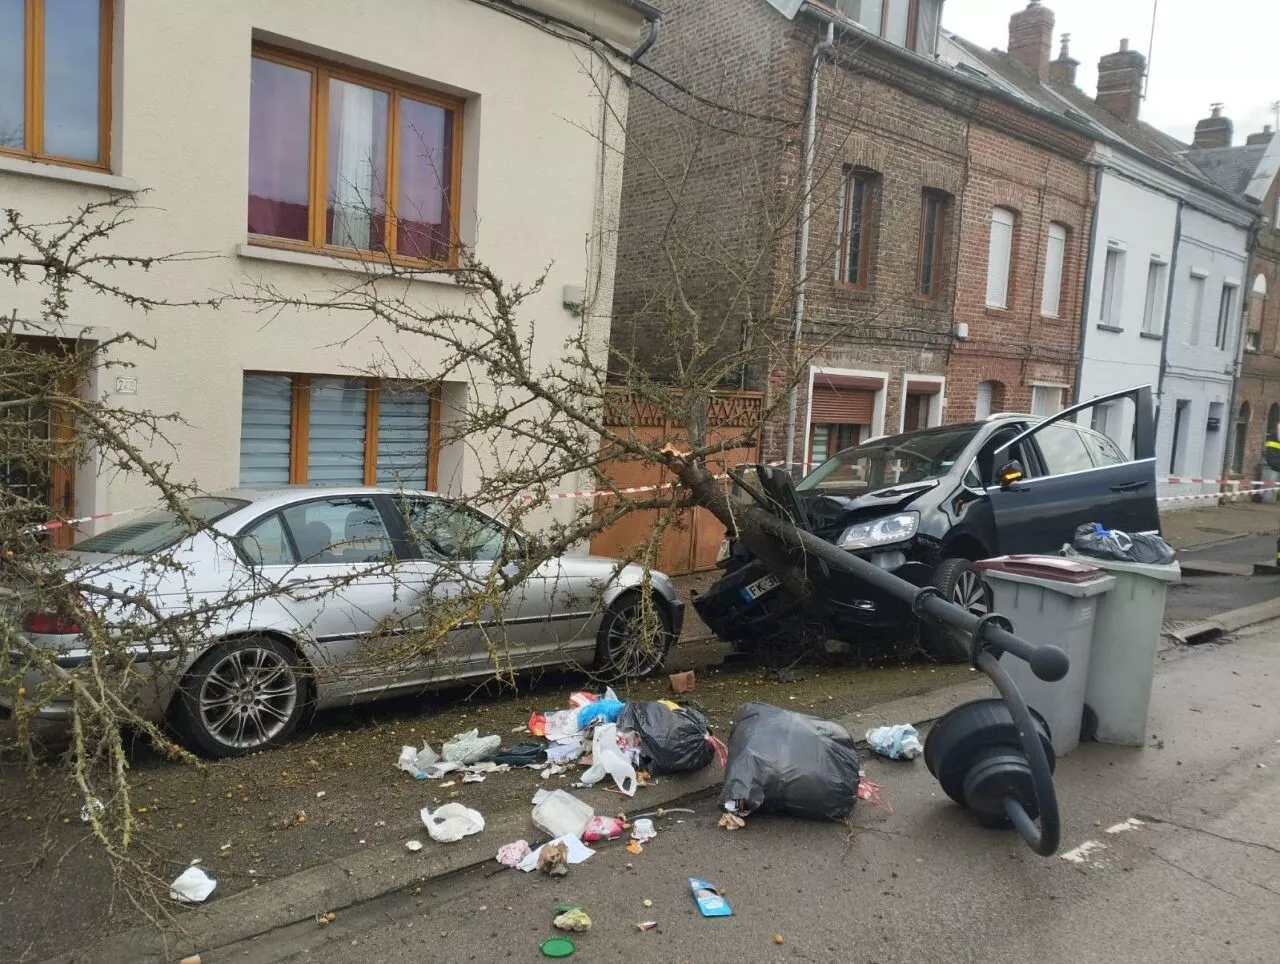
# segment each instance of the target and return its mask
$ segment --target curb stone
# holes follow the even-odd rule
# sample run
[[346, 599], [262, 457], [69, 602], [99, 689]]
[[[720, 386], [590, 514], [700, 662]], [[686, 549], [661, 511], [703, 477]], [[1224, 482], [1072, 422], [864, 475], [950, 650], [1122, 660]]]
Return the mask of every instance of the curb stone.
[[[409, 886], [423, 884], [456, 872], [492, 862], [498, 845], [522, 837], [530, 839], [528, 808], [517, 808], [488, 821], [482, 833], [447, 846], [430, 843], [418, 854], [407, 853], [402, 840], [334, 859], [182, 914], [174, 928], [163, 930], [145, 925], [107, 937], [98, 943], [52, 957], [43, 964], [145, 964], [177, 960], [187, 955], [212, 951], [330, 911], [336, 912]], [[984, 677], [921, 694], [872, 706], [838, 720], [857, 741], [872, 724], [908, 722], [919, 727], [963, 702], [990, 695], [991, 689]], [[684, 778], [667, 777], [637, 798], [644, 810], [656, 809], [714, 788], [721, 783], [721, 770], [715, 764]]]

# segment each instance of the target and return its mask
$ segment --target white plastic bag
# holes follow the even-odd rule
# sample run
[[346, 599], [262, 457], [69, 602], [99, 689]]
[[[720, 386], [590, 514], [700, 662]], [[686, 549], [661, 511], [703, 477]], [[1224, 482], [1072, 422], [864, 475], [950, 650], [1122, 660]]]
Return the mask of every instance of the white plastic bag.
[[634, 796], [637, 784], [636, 771], [618, 746], [617, 724], [608, 723], [597, 725], [593, 737], [593, 765], [585, 771], [581, 778], [582, 783], [592, 786], [604, 778], [606, 773], [613, 778], [619, 789], [629, 796]]
[[580, 732], [577, 709], [566, 709], [545, 714], [545, 736], [548, 741], [553, 743], [571, 740]]
[[199, 867], [192, 866], [188, 868], [171, 883], [170, 890], [170, 898], [185, 903], [197, 903], [205, 901], [216, 887], [217, 882]]
[[420, 816], [431, 838], [442, 843], [456, 842], [464, 837], [481, 832], [485, 825], [483, 816], [477, 811], [466, 807], [458, 803], [446, 803], [432, 811], [425, 807], [421, 809]]
[[477, 728], [473, 730], [455, 735], [453, 739], [442, 747], [444, 760], [465, 766], [485, 760], [495, 755], [501, 747], [501, 737], [494, 735], [481, 738]]
[[907, 724], [901, 724], [870, 729], [865, 733], [866, 741], [877, 754], [892, 759], [913, 759], [923, 753], [923, 748], [918, 738], [918, 732], [914, 726]]
[[573, 836], [578, 837], [583, 833], [594, 814], [592, 807], [563, 790], [555, 790], [538, 796], [532, 814], [533, 822], [537, 827], [553, 837]]
[[429, 767], [439, 761], [440, 756], [425, 742], [421, 750], [417, 750], [411, 746], [403, 746], [397, 764], [397, 768], [411, 774], [417, 779], [425, 779]]

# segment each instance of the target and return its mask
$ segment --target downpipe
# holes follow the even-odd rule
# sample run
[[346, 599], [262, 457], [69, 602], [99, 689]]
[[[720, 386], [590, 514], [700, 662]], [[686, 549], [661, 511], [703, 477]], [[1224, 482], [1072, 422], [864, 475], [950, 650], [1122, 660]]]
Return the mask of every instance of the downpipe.
[[[796, 260], [796, 290], [793, 307], [791, 364], [798, 359], [802, 336], [807, 284], [809, 240], [812, 209], [811, 200], [816, 149], [816, 131], [819, 71], [822, 57], [834, 49], [834, 24], [828, 21], [824, 39], [815, 45], [812, 55], [803, 146], [804, 162]], [[792, 372], [792, 384], [789, 392], [786, 431], [786, 466], [789, 474], [794, 470], [798, 405], [798, 386]]]

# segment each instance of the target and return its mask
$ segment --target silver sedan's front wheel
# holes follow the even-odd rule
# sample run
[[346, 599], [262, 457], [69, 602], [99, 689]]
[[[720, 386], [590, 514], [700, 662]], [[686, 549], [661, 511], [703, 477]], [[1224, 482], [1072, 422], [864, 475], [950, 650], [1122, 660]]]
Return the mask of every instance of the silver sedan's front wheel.
[[278, 744], [293, 732], [301, 717], [305, 701], [305, 688], [300, 676], [297, 656], [286, 646], [272, 639], [256, 638], [219, 644], [201, 658], [183, 683], [175, 723], [188, 743], [206, 754], [219, 757], [233, 756]]
[[606, 611], [599, 633], [597, 663], [608, 680], [638, 679], [651, 675], [663, 666], [672, 643], [671, 620], [666, 605], [655, 597], [647, 607], [638, 592], [628, 591], [615, 600]]

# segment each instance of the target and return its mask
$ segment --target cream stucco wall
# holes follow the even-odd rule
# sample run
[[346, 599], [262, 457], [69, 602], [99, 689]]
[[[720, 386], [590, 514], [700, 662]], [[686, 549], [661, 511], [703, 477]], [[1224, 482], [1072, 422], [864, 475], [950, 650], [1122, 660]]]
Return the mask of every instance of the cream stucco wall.
[[[553, 363], [576, 322], [563, 304], [564, 285], [584, 286], [594, 301], [590, 320], [599, 352], [607, 345], [627, 87], [592, 51], [468, 0], [218, 0], [116, 0], [112, 185], [139, 187], [141, 209], [111, 243], [112, 250], [147, 255], [202, 251], [207, 257], [142, 272], [117, 271], [120, 286], [180, 302], [243, 289], [257, 279], [294, 295], [314, 294], [354, 278], [325, 260], [267, 261], [245, 243], [251, 43], [258, 38], [465, 97], [461, 218], [463, 239], [508, 282], [531, 282], [550, 266], [546, 286], [524, 309], [538, 363]], [[337, 375], [364, 368], [390, 346], [403, 362], [430, 375], [438, 359], [426, 340], [401, 337], [348, 313], [260, 314], [232, 299], [218, 308], [161, 309], [145, 315], [108, 299], [80, 294], [71, 306], [76, 325], [104, 332], [132, 332], [155, 343], [155, 350], [119, 351], [115, 358], [136, 364], [137, 395], [119, 399], [131, 407], [181, 415], [185, 423], [168, 428], [174, 447], [154, 446], [154, 457], [177, 462], [176, 477], [194, 479], [208, 491], [236, 484], [238, 477], [241, 387], [245, 369]], [[0, 207], [16, 207], [30, 220], [54, 219], [107, 194], [102, 186], [76, 183], [77, 172], [8, 158], [0, 161]], [[82, 514], [132, 507], [153, 497], [140, 479], [81, 473], [76, 510]], [[642, 21], [615, 0], [563, 0], [595, 25], [608, 20], [624, 48], [627, 30], [641, 36]], [[458, 445], [441, 456], [440, 487], [465, 490], [480, 477], [479, 455]], [[38, 319], [39, 290], [0, 285], [0, 313]], [[429, 306], [462, 307], [466, 294], [456, 286], [437, 282], [413, 282], [411, 296]], [[460, 385], [451, 387], [445, 402], [465, 396]], [[94, 390], [114, 388], [114, 377], [107, 374]], [[604, 85], [611, 103], [605, 110], [599, 91]]]

